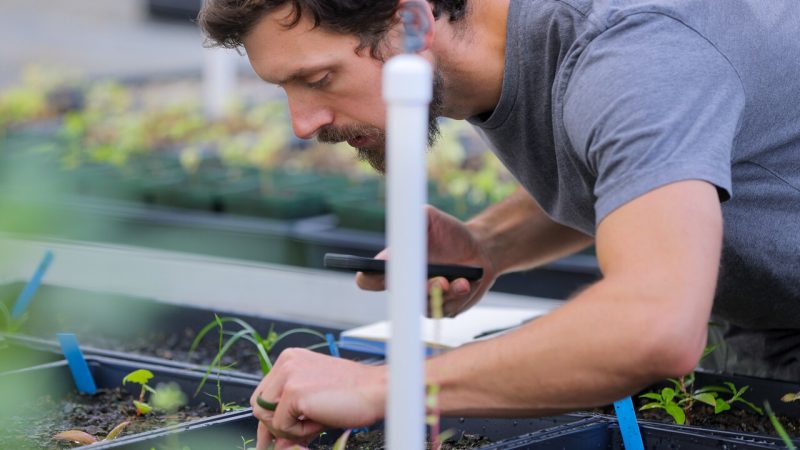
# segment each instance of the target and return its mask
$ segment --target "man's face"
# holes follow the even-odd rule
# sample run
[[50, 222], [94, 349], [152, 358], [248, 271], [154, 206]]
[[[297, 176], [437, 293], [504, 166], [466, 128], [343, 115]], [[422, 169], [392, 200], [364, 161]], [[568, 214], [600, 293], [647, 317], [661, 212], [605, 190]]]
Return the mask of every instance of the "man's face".
[[[292, 10], [289, 5], [264, 17], [245, 38], [244, 43], [250, 62], [256, 73], [265, 81], [280, 85], [287, 94], [293, 129], [298, 137], [308, 139], [315, 137], [322, 142], [346, 142], [357, 149], [360, 158], [366, 160], [378, 171], [385, 172], [385, 105], [381, 96], [382, 62], [371, 57], [368, 48], [356, 55], [354, 50], [359, 42], [355, 36], [345, 36], [313, 27], [313, 23], [303, 15], [298, 25], [290, 29], [283, 26]], [[435, 118], [440, 114], [442, 82], [437, 72], [429, 126], [429, 144], [432, 145], [438, 133]]]

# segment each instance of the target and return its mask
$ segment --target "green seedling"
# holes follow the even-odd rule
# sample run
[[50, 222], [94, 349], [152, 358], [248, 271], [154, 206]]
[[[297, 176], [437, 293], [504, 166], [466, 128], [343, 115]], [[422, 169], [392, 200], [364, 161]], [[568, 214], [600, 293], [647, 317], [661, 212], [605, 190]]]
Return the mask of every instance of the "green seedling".
[[[244, 320], [234, 317], [219, 317], [215, 315], [215, 319], [201, 329], [191, 345], [190, 353], [195, 351], [197, 347], [209, 332], [216, 328], [220, 335], [220, 340], [223, 335], [228, 337], [223, 344], [218, 346], [218, 351], [213, 360], [208, 366], [202, 379], [195, 392], [195, 396], [200, 393], [212, 371], [216, 368], [230, 368], [234, 365], [221, 367], [220, 362], [222, 358], [233, 345], [241, 339], [251, 343], [255, 347], [263, 376], [267, 375], [273, 366], [269, 353], [278, 342], [294, 334], [308, 334], [318, 337], [322, 342], [307, 348], [311, 350], [327, 347], [327, 341], [324, 335], [312, 329], [304, 328], [292, 329], [279, 334], [271, 328], [264, 336]], [[224, 330], [224, 324], [236, 324], [241, 328], [236, 332]]]
[[187, 398], [177, 383], [173, 382], [167, 383], [159, 383], [156, 387], [150, 398], [150, 402], [154, 408], [169, 413], [173, 413], [187, 403]]
[[786, 431], [772, 410], [770, 405], [768, 401], [764, 401], [764, 408], [769, 418], [771, 423], [782, 440], [785, 443], [788, 450], [796, 450], [796, 447], [793, 442], [791, 438]]
[[9, 333], [16, 333], [20, 331], [28, 316], [26, 311], [20, 318], [16, 319], [13, 318], [8, 308], [4, 303], [0, 303], [0, 332]]
[[332, 450], [345, 450], [349, 437], [351, 434], [352, 430], [348, 429], [337, 439], [332, 448]]
[[[660, 392], [654, 391], [648, 392], [638, 397], [653, 400], [639, 408], [640, 411], [651, 409], [663, 409], [674, 419], [676, 424], [682, 425], [688, 423], [689, 415], [695, 402], [701, 402], [714, 408], [714, 413], [718, 414], [731, 409], [732, 404], [738, 402], [748, 406], [756, 413], [763, 414], [762, 409], [741, 397], [750, 387], [746, 386], [739, 389], [732, 383], [726, 382], [721, 386], [708, 386], [697, 389], [693, 389], [695, 381], [695, 373], [693, 372], [676, 379], [667, 379], [673, 384], [674, 388], [663, 388]], [[715, 350], [716, 346], [711, 345], [705, 348], [702, 358], [706, 357]], [[722, 396], [731, 395], [727, 399]]]
[[55, 440], [86, 445], [90, 445], [102, 441], [112, 441], [118, 437], [130, 423], [129, 421], [124, 421], [113, 428], [104, 439], [100, 440], [94, 436], [79, 430], [70, 430], [56, 434], [53, 438]]
[[[730, 410], [732, 404], [738, 402], [747, 406], [757, 414], [763, 415], [763, 410], [752, 403], [742, 398], [743, 394], [750, 388], [746, 385], [739, 389], [731, 382], [724, 382], [722, 386], [707, 386], [696, 391], [698, 393], [709, 393], [713, 395], [715, 399], [715, 414], [725, 411]], [[721, 395], [730, 395], [730, 398], [726, 399], [721, 398]]]
[[249, 444], [253, 443], [256, 440], [252, 439], [246, 439], [245, 437], [241, 436], [240, 436], [242, 443], [241, 449], [244, 450], [254, 450], [254, 447], [249, 447]]
[[[232, 365], [223, 366], [221, 363], [221, 358], [218, 358], [216, 366], [217, 377], [216, 380], [216, 394], [205, 393], [213, 398], [218, 402], [221, 413], [237, 410], [243, 408], [239, 406], [234, 402], [224, 402], [221, 390], [221, 381], [220, 376], [223, 369], [230, 369]], [[215, 314], [215, 319], [218, 329], [218, 346], [217, 350], [218, 354], [222, 351], [223, 346], [224, 326], [220, 318]]]
[[685, 403], [686, 399], [676, 398], [676, 391], [671, 388], [664, 388], [659, 392], [650, 392], [640, 395], [640, 398], [646, 398], [654, 401], [646, 404], [639, 408], [640, 411], [651, 409], [663, 409], [674, 419], [676, 424], [683, 425], [686, 421], [686, 415], [681, 402]]
[[143, 369], [138, 369], [125, 376], [122, 381], [123, 385], [127, 384], [129, 382], [141, 385], [141, 390], [138, 400], [133, 401], [137, 411], [137, 416], [148, 414], [152, 411], [152, 406], [145, 402], [146, 393], [154, 394], [157, 391], [148, 385], [148, 383], [154, 376], [149, 370]]

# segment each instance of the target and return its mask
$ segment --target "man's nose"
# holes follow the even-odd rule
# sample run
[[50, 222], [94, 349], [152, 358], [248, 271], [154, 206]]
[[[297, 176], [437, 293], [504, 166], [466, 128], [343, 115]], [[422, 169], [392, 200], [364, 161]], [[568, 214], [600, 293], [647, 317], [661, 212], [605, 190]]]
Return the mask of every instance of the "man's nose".
[[320, 129], [324, 126], [332, 124], [333, 120], [333, 115], [330, 109], [322, 106], [300, 101], [292, 102], [290, 99], [289, 106], [293, 131], [298, 138], [305, 139], [312, 139]]

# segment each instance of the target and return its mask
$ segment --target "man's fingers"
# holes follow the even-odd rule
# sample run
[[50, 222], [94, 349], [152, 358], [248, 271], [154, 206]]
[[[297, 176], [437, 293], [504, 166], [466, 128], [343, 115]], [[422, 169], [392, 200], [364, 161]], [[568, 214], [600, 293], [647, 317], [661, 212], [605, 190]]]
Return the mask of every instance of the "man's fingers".
[[257, 429], [257, 435], [256, 450], [268, 450], [270, 445], [272, 442], [272, 437], [267, 428], [263, 422], [259, 421]]
[[356, 275], [356, 282], [358, 287], [364, 290], [375, 291], [381, 291], [385, 290], [385, 275], [372, 273], [366, 274], [363, 272], [358, 272]]

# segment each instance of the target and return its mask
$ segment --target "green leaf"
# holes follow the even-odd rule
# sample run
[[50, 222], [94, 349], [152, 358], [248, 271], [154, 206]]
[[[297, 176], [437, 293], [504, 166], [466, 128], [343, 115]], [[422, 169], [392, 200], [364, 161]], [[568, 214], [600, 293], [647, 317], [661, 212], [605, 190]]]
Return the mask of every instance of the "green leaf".
[[796, 447], [792, 441], [792, 440], [784, 428], [775, 415], [770, 406], [769, 402], [765, 401], [764, 403], [764, 407], [769, 417], [771, 423], [782, 440], [785, 443], [788, 450], [796, 450]]
[[663, 388], [661, 392], [661, 395], [663, 399], [664, 403], [670, 403], [675, 396], [675, 390], [674, 390], [670, 388]]
[[174, 382], [167, 383], [161, 383], [159, 384], [151, 397], [150, 402], [158, 409], [172, 413], [178, 410], [179, 408], [187, 403], [187, 399], [185, 395], [178, 384]]
[[716, 393], [699, 393], [701, 394], [696, 394], [691, 397], [696, 400], [706, 404], [713, 407], [716, 407]]
[[725, 388], [726, 387], [717, 386], [711, 385], [713, 386], [706, 386], [695, 391], [694, 390], [694, 394], [697, 394], [706, 392], [727, 393], [725, 394], [730, 393], [729, 389]]
[[116, 426], [109, 432], [104, 440], [109, 441], [116, 439], [124, 430], [130, 423], [129, 421], [124, 421]]
[[124, 377], [122, 381], [123, 385], [130, 382], [142, 385], [146, 385], [154, 376], [152, 372], [148, 370], [144, 369], [138, 369], [128, 374]]
[[749, 407], [755, 412], [760, 415], [763, 415], [764, 413], [762, 409], [756, 406], [752, 403], [744, 399], [740, 398], [739, 397], [736, 401], [743, 403]]
[[715, 414], [718, 414], [725, 411], [729, 410], [731, 408], [729, 403], [724, 400], [720, 398], [716, 398], [715, 405]]
[[646, 404], [639, 408], [639, 412], [644, 410], [660, 408], [664, 409], [664, 405], [663, 407], [661, 403], [657, 403], [653, 402], [655, 403], [650, 403]]
[[644, 394], [639, 395], [639, 398], [645, 398], [655, 400], [659, 402], [663, 402], [662, 397], [660, 394], [653, 392], [649, 392]]
[[133, 402], [137, 410], [141, 415], [145, 415], [151, 412], [152, 411], [152, 407], [146, 403], [137, 401], [138, 400], [134, 400]]
[[337, 439], [332, 448], [332, 450], [344, 450], [346, 447], [347, 442], [352, 430], [348, 429]]
[[701, 359], [704, 358], [716, 350], [719, 347], [716, 345], [709, 345], [704, 348], [704, 349]]
[[724, 385], [728, 387], [730, 393], [735, 395], [737, 393], [737, 389], [735, 385], [731, 382], [723, 382]]
[[673, 403], [666, 405], [666, 410], [669, 415], [672, 416], [675, 421], [677, 425], [683, 425], [685, 422], [685, 414], [684, 410], [677, 405]]
[[227, 341], [207, 367], [202, 379], [195, 391], [194, 396], [197, 396], [204, 386], [212, 371], [219, 361], [230, 348], [237, 341], [242, 337], [248, 334], [251, 331], [244, 329], [246, 330], [241, 330], [236, 333]]

